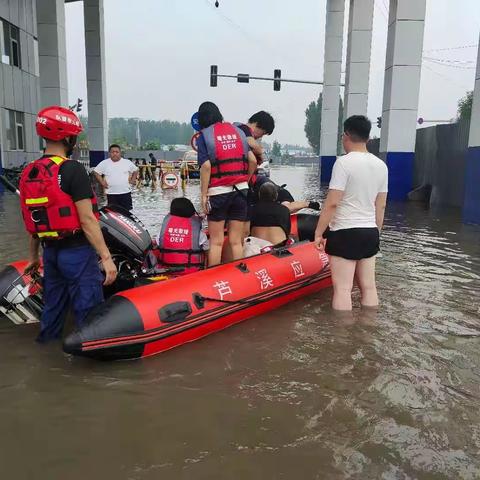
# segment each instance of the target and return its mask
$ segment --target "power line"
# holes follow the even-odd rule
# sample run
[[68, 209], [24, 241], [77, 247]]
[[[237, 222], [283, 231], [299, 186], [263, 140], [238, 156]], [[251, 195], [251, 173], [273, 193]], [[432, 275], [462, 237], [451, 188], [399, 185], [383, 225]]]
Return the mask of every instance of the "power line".
[[226, 22], [233, 26], [249, 40], [257, 45], [261, 44], [266, 47], [271, 51], [272, 55], [274, 55], [279, 59], [287, 60], [287, 61], [295, 63], [298, 61], [298, 57], [294, 57], [289, 54], [285, 57], [285, 52], [281, 52], [276, 48], [267, 40], [266, 42], [259, 37], [251, 34], [251, 33], [238, 24], [231, 18], [218, 9], [208, 0], [203, 0], [208, 6], [210, 8]]
[[474, 65], [475, 67], [476, 61], [470, 60], [460, 60], [450, 59], [440, 58], [430, 57], [424, 56], [423, 59], [428, 60], [432, 60], [444, 63], [454, 64], [467, 65]]
[[456, 65], [440, 62], [442, 61], [439, 61], [431, 59], [426, 59], [424, 58], [425, 61], [428, 62], [434, 63], [447, 68], [453, 68], [467, 70], [473, 70], [477, 67], [473, 66], [468, 66]]
[[468, 87], [462, 84], [460, 84], [453, 80], [449, 77], [443, 74], [438, 72], [429, 66], [430, 65], [423, 64], [422, 66], [438, 76], [446, 80], [450, 83], [456, 86], [466, 90], [471, 90], [471, 87]]
[[451, 47], [441, 48], [433, 49], [429, 49], [423, 51], [425, 52], [430, 52], [445, 51], [456, 50], [472, 48], [477, 48], [478, 46], [478, 44], [472, 44], [470, 45], [466, 45]]

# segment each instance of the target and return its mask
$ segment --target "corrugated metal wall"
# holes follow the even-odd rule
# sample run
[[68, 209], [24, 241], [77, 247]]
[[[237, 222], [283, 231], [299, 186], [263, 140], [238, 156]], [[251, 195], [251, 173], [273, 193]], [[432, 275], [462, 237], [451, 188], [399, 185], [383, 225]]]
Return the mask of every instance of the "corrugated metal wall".
[[433, 186], [429, 205], [440, 205], [458, 207], [463, 207], [465, 174], [466, 153], [468, 148], [469, 122], [463, 121], [453, 124], [439, 125], [417, 130], [414, 171], [414, 188], [426, 185]]

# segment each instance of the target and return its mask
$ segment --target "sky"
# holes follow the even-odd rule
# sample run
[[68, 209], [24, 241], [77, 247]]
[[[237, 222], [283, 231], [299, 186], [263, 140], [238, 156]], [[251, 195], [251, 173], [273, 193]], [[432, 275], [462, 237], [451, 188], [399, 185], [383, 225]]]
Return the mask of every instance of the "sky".
[[[306, 107], [321, 91], [320, 85], [282, 84], [280, 92], [274, 92], [272, 82], [252, 81], [248, 84], [238, 84], [236, 80], [219, 78], [217, 89], [209, 86], [210, 64], [218, 65], [219, 73], [231, 74], [244, 73], [261, 76], [273, 76], [273, 69], [280, 68], [284, 77], [321, 81], [323, 77], [323, 60], [326, 0], [219, 0], [221, 6], [215, 9], [213, 0], [104, 0], [107, 91], [107, 110], [109, 118], [119, 116], [158, 120], [169, 119], [186, 123], [204, 100], [215, 101], [228, 121], [246, 121], [251, 114], [259, 110], [268, 110], [276, 119], [276, 129], [270, 139], [286, 143], [307, 145], [304, 129]], [[455, 116], [459, 98], [474, 87], [475, 65], [480, 28], [480, 0], [427, 0], [422, 71], [418, 116], [428, 120], [448, 120]], [[86, 102], [85, 46], [83, 27], [83, 2], [66, 3], [66, 31], [69, 99], [72, 105], [79, 96]], [[368, 114], [373, 123], [381, 115], [387, 32], [388, 0], [375, 0]], [[347, 12], [345, 18], [344, 59], [345, 63]], [[371, 134], [380, 134], [375, 126]]]

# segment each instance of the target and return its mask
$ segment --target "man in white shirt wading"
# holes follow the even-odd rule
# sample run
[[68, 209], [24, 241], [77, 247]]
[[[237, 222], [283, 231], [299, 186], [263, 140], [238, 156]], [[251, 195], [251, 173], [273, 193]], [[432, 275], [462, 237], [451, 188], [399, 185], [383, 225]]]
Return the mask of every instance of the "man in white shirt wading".
[[315, 234], [316, 247], [321, 251], [325, 250], [330, 259], [333, 287], [334, 291], [332, 305], [333, 309], [348, 311], [352, 309], [351, 293], [355, 277], [361, 292], [361, 305], [367, 307], [377, 307], [379, 302], [375, 282], [375, 257], [379, 250], [379, 234], [383, 224], [388, 186], [388, 172], [386, 163], [367, 151], [366, 145], [370, 135], [371, 123], [365, 116], [352, 116], [344, 122], [343, 144], [346, 154], [335, 161], [327, 197], [323, 206]]
[[130, 212], [132, 209], [131, 185], [135, 185], [137, 176], [138, 169], [130, 160], [122, 158], [121, 153], [121, 149], [119, 145], [113, 144], [109, 148], [109, 157], [98, 164], [94, 169], [95, 176], [106, 192], [108, 205], [117, 205], [124, 208]]

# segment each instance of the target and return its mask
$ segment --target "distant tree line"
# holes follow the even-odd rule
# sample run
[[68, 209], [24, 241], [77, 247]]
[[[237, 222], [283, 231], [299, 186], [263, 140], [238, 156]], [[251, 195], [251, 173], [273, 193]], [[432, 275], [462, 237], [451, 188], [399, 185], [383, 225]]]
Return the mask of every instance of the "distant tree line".
[[[162, 145], [189, 144], [192, 134], [194, 133], [190, 124], [167, 120], [139, 120], [139, 126], [141, 143], [141, 147], [153, 150], [160, 149]], [[131, 146], [137, 146], [137, 120], [132, 118], [127, 118], [117, 117], [109, 119], [109, 143], [119, 143], [122, 147]], [[88, 118], [80, 117], [85, 129], [80, 138], [88, 140], [87, 133]]]
[[[159, 148], [163, 145], [188, 144], [193, 133], [192, 128], [190, 124], [166, 120], [157, 121], [155, 120], [140, 120], [139, 125], [141, 144], [147, 146], [151, 149], [156, 146]], [[122, 118], [111, 118], [109, 121], [109, 142], [116, 140], [129, 145], [137, 145], [137, 120], [130, 118]]]

